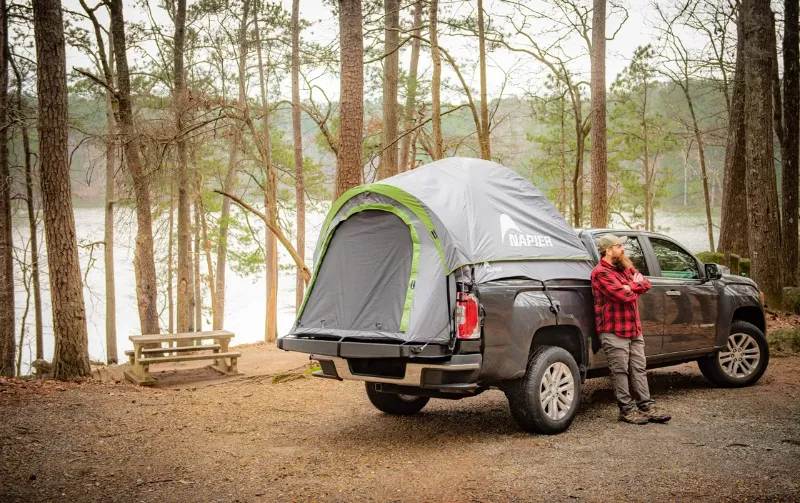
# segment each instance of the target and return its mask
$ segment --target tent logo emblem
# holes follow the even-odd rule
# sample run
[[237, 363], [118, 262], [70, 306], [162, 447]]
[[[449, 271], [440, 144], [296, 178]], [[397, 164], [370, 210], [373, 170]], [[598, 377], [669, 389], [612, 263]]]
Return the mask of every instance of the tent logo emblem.
[[554, 245], [550, 236], [536, 235], [523, 233], [517, 224], [513, 221], [509, 215], [505, 214], [500, 214], [500, 227], [502, 240], [503, 244], [507, 244], [513, 247], [553, 247]]

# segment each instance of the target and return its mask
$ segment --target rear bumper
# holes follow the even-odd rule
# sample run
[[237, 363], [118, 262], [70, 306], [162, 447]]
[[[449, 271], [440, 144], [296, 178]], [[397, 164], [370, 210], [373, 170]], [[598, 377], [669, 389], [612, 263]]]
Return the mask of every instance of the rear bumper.
[[317, 377], [341, 380], [353, 380], [389, 384], [400, 386], [447, 391], [468, 391], [477, 389], [483, 356], [479, 353], [450, 355], [446, 346], [432, 345], [404, 345], [380, 343], [356, 342], [302, 338], [287, 336], [278, 340], [278, 347], [285, 350], [308, 353], [311, 359], [320, 361], [321, 370], [312, 373]]
[[313, 373], [317, 377], [329, 378], [341, 380], [353, 380], [389, 384], [427, 389], [450, 390], [473, 390], [478, 388], [477, 380], [480, 372], [482, 357], [479, 353], [469, 355], [455, 355], [445, 362], [432, 363], [413, 363], [406, 360], [402, 375], [389, 376], [357, 370], [351, 361], [342, 358], [311, 354], [311, 358], [319, 361], [322, 369]]

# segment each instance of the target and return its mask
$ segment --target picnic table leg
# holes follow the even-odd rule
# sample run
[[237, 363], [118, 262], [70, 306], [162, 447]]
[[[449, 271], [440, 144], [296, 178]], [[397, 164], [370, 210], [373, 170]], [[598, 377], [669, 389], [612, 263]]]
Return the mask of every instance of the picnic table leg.
[[[214, 360], [215, 362], [214, 366], [222, 372], [227, 374], [231, 373], [235, 373], [235, 366], [234, 359], [232, 359], [232, 364], [229, 366], [225, 358], [219, 358]], [[228, 351], [230, 339], [228, 338], [222, 338], [220, 339], [214, 339], [214, 342], [220, 345], [219, 353], [227, 353]]]
[[128, 379], [140, 385], [152, 385], [155, 381], [149, 375], [149, 365], [140, 363], [142, 356], [142, 349], [146, 346], [144, 345], [134, 343], [134, 354], [132, 357], [131, 372], [125, 371], [125, 374]]

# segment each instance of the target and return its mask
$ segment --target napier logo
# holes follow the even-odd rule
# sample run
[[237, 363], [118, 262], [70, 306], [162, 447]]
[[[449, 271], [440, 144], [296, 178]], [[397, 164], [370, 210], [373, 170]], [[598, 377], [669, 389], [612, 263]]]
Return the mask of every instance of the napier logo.
[[554, 247], [551, 237], [540, 235], [535, 235], [523, 233], [517, 224], [506, 214], [500, 214], [500, 226], [503, 244], [507, 244], [514, 247]]

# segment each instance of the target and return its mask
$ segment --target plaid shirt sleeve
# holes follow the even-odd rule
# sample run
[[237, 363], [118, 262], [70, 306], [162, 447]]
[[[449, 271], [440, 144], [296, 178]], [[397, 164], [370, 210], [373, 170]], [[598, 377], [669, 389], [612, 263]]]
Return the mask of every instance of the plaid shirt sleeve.
[[[642, 282], [631, 282], [630, 285], [632, 291], [638, 295], [645, 293], [651, 289], [651, 285], [647, 278], [643, 276]], [[632, 266], [629, 275], [632, 278], [634, 275], [640, 273]]]
[[637, 293], [633, 291], [629, 284], [630, 291], [623, 287], [627, 285], [617, 279], [616, 275], [609, 270], [597, 269], [594, 275], [594, 282], [598, 290], [608, 298], [621, 303], [627, 303], [636, 301], [638, 297]]

